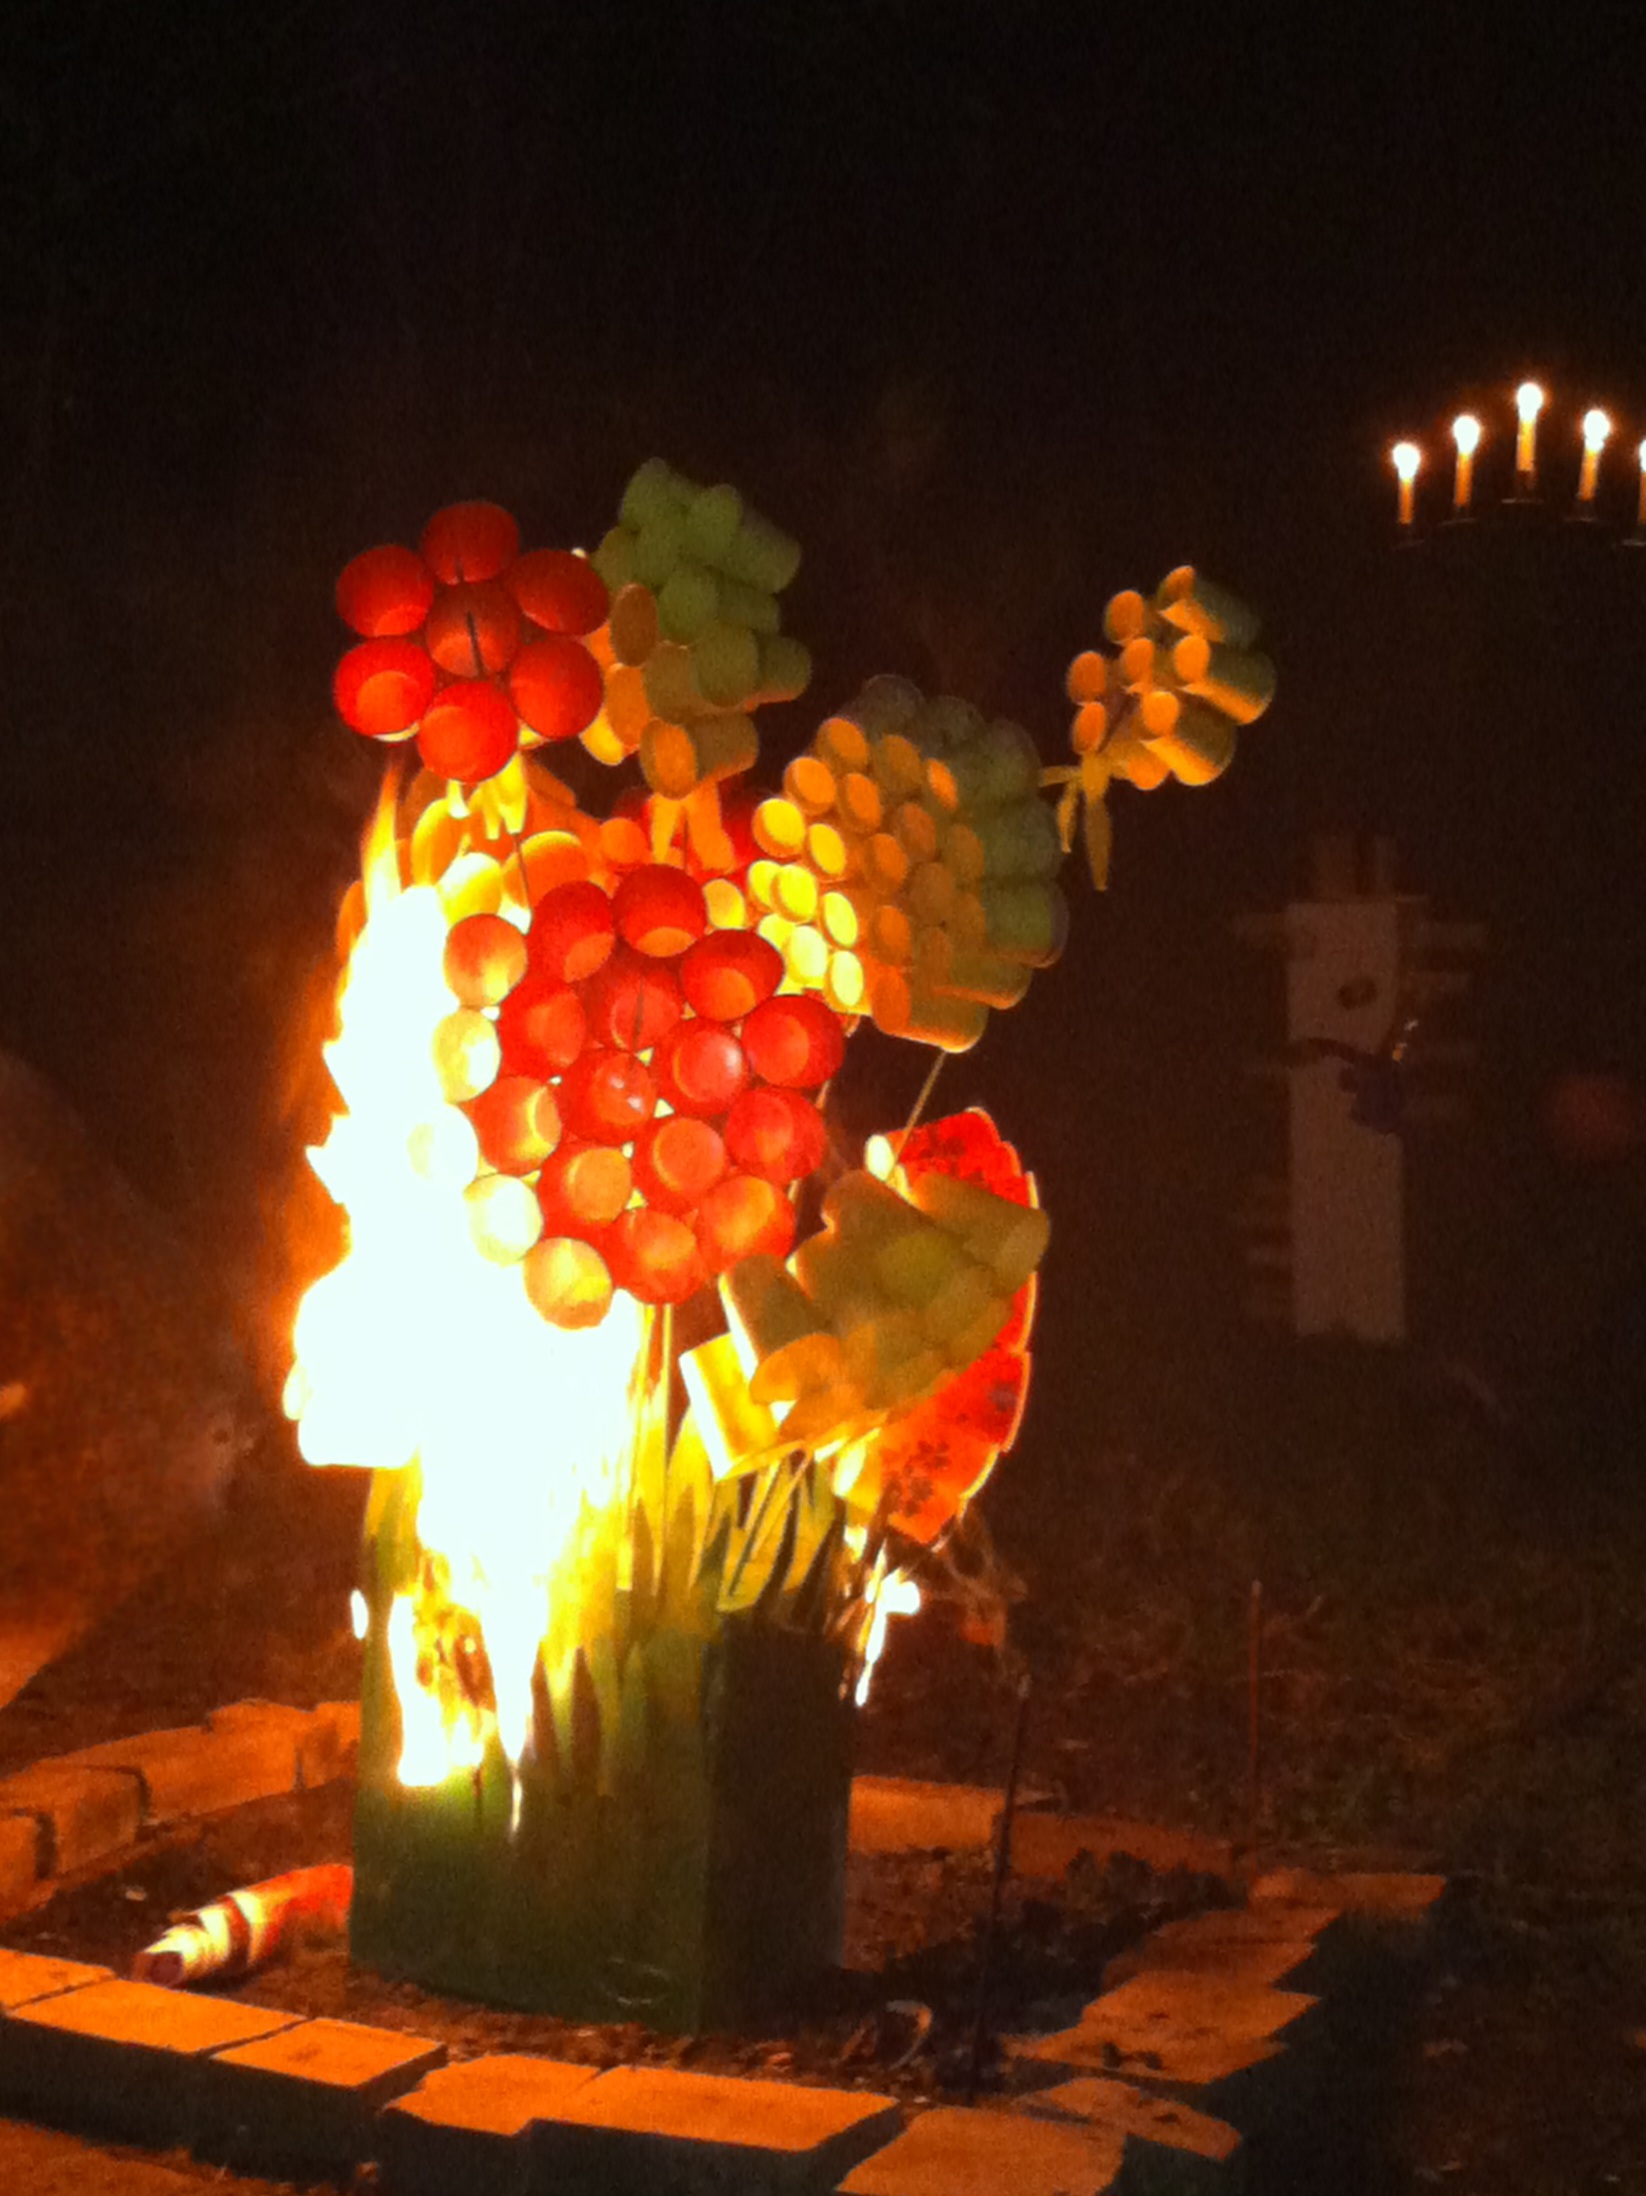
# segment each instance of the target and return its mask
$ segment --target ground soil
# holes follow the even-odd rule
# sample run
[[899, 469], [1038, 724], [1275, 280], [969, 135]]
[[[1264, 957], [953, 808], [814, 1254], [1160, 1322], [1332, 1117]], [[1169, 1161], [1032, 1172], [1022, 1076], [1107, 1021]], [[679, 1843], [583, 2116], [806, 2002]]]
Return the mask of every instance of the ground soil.
[[[1471, 1417], [1352, 1357], [1225, 1389], [1217, 1427], [1173, 1409], [1078, 1464], [1028, 1451], [989, 1501], [1004, 1560], [1028, 1585], [1012, 1633], [1032, 1677], [1025, 1773], [1054, 1803], [1248, 1836], [1247, 1677], [1255, 1577], [1262, 1683], [1261, 1859], [1440, 1867], [1454, 1878], [1454, 1908], [1379, 2092], [1372, 2140], [1332, 2186], [1504, 2196], [1646, 2187], [1646, 1688], [1646, 1504], [1631, 1485], [1541, 1469]], [[360, 1494], [347, 1475], [295, 1474], [273, 1453], [202, 1542], [0, 1713], [0, 1767], [125, 1732], [188, 1721], [232, 1697], [307, 1702], [351, 1694], [359, 1665], [346, 1618]], [[838, 2004], [778, 2038], [684, 2042], [485, 2013], [350, 1972], [336, 1947], [314, 1946], [242, 1989], [287, 2003], [447, 2036], [459, 2051], [524, 2045], [594, 2061], [634, 2057], [947, 2095], [963, 2069], [987, 1866], [962, 1858], [853, 1864], [851, 1962]], [[299, 1861], [347, 1854], [349, 1793], [345, 1786], [239, 1811], [14, 1925], [4, 1936], [120, 1965], [177, 1909]], [[895, 1632], [860, 1731], [863, 1768], [999, 1783], [1010, 1747], [1013, 1686], [990, 1650], [967, 1643], [941, 1603]], [[1090, 1989], [1108, 1951], [1208, 1888], [1135, 1878], [1011, 1889], [1000, 1978], [1003, 2014]], [[921, 2018], [891, 2004], [929, 2006], [933, 2030], [901, 2066]], [[1088, 1529], [1067, 1530], [1077, 1499]]]

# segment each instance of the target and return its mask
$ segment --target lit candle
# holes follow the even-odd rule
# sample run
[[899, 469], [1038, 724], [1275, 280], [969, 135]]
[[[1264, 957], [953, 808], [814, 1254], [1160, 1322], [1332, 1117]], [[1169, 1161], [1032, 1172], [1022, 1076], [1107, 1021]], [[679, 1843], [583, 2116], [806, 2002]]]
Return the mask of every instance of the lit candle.
[[1467, 511], [1471, 500], [1473, 459], [1480, 440], [1481, 428], [1479, 419], [1465, 412], [1454, 421], [1452, 430], [1457, 452], [1454, 494], [1454, 509], [1460, 515]]
[[1410, 528], [1414, 521], [1414, 482], [1422, 461], [1420, 449], [1411, 442], [1402, 441], [1394, 446], [1390, 454], [1399, 482], [1399, 523], [1402, 528]]
[[1611, 432], [1611, 422], [1608, 415], [1600, 408], [1593, 408], [1585, 414], [1582, 424], [1584, 451], [1578, 491], [1578, 502], [1591, 505], [1594, 501], [1598, 480], [1598, 465], [1603, 448]]
[[1545, 401], [1545, 392], [1536, 382], [1527, 381], [1515, 392], [1519, 424], [1515, 467], [1518, 485], [1529, 492], [1535, 482], [1535, 437], [1537, 417]]
[[1640, 471], [1640, 482], [1636, 529], [1640, 533], [1646, 533], [1646, 440], [1642, 440], [1637, 453]]

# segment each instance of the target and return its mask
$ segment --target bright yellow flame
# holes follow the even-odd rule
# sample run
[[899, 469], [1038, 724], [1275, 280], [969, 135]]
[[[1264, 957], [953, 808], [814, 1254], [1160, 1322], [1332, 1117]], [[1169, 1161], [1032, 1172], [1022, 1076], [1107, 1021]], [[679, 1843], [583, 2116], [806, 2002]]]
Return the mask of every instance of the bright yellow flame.
[[1589, 410], [1584, 416], [1582, 424], [1584, 447], [1587, 452], [1597, 454], [1602, 450], [1612, 431], [1612, 423], [1609, 415], [1602, 409], [1597, 407]]
[[[545, 1322], [531, 1306], [516, 1262], [538, 1219], [527, 1185], [494, 1176], [471, 1195], [480, 1162], [474, 1129], [444, 1094], [434, 1036], [456, 1019], [442, 969], [449, 917], [435, 880], [403, 887], [389, 795], [365, 846], [366, 915], [339, 992], [339, 1034], [324, 1053], [343, 1105], [311, 1163], [349, 1219], [345, 1259], [306, 1293], [295, 1321], [295, 1361], [284, 1399], [308, 1463], [393, 1468], [420, 1463], [422, 1488], [416, 1528], [423, 1547], [444, 1557], [451, 1603], [473, 1617], [490, 1671], [498, 1738], [516, 1762], [532, 1728], [532, 1676], [555, 1595], [578, 1590], [569, 1556], [584, 1503], [601, 1509], [617, 1499], [629, 1438], [629, 1382], [641, 1342], [641, 1307], [620, 1293], [601, 1327], [571, 1335]], [[420, 1675], [413, 1600], [402, 1597], [390, 1612], [387, 1644], [405, 1726], [404, 1782], [433, 1783], [477, 1762], [491, 1727], [491, 1708], [456, 1716]]]
[[1452, 433], [1457, 450], [1464, 456], [1472, 456], [1478, 448], [1481, 437], [1481, 423], [1473, 414], [1463, 413], [1453, 421]]
[[364, 1642], [369, 1626], [369, 1608], [364, 1594], [357, 1588], [351, 1592], [350, 1601], [351, 1629], [356, 1640]]
[[861, 1651], [861, 1666], [855, 1690], [856, 1704], [861, 1708], [868, 1700], [874, 1670], [883, 1651], [890, 1620], [894, 1616], [916, 1614], [921, 1606], [919, 1587], [913, 1579], [895, 1569], [886, 1570], [883, 1558], [867, 1582], [865, 1596], [868, 1619]]
[[1404, 484], [1414, 480], [1422, 462], [1422, 453], [1418, 446], [1408, 441], [1403, 441], [1394, 445], [1390, 453], [1392, 463], [1400, 481]]
[[1535, 422], [1546, 401], [1546, 393], [1540, 385], [1529, 379], [1518, 387], [1515, 399], [1518, 417], [1523, 427]]

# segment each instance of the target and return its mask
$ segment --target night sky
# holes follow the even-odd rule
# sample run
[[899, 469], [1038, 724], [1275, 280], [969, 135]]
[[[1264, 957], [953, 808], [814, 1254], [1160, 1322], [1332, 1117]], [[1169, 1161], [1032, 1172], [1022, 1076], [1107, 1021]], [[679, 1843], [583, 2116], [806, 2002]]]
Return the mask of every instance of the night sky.
[[[1062, 9], [901, 5], [744, 9], [103, 6], [14, 8], [0, 62], [0, 785], [0, 1039], [57, 1078], [122, 1162], [250, 1287], [292, 1163], [300, 1028], [378, 765], [329, 715], [336, 569], [459, 495], [508, 503], [533, 542], [592, 542], [641, 457], [732, 482], [806, 544], [786, 622], [813, 645], [820, 672], [806, 703], [768, 716], [777, 759], [870, 672], [891, 668], [1022, 718], [1056, 760], [1067, 736], [1060, 675], [1112, 592], [1190, 559], [1262, 604], [1282, 697], [1215, 790], [1118, 797], [1115, 890], [1078, 901], [1070, 959], [947, 1078], [953, 1098], [987, 1097], [1036, 1163], [1063, 1231], [1048, 1294], [1053, 1357], [1094, 1317], [1163, 1363], [1238, 1293], [1226, 1208], [1275, 1138], [1240, 1064], [1279, 1042], [1278, 972], [1231, 941], [1229, 919], [1298, 888], [1311, 830], [1393, 831], [1411, 883], [1495, 928], [1474, 1025], [1484, 1039], [1477, 1123], [1444, 1171], [1476, 1181], [1474, 1224], [1496, 1227], [1503, 1185], [1549, 1165], [1528, 1125], [1540, 1077], [1573, 1060], [1646, 1066], [1639, 874], [1646, 845], [1646, 564], [1573, 534], [1397, 551], [1387, 444], [1406, 431], [1430, 445], [1429, 507], [1441, 513], [1445, 422], [1467, 400], [1488, 418], [1482, 489], [1500, 494], [1513, 384], [1535, 371], [1555, 394], [1544, 432], [1551, 502], [1570, 496], [1580, 411], [1598, 400], [1620, 420], [1605, 496], [1627, 517], [1646, 417], [1646, 27], [1636, 6], [1566, 7], [1519, 31], [1496, 9], [1317, 12], [1306, 36], [1288, 11], [1107, 11], [1075, 33]], [[1522, 1232], [1555, 1225], [1579, 1260], [1606, 1194], [1547, 1178]], [[921, 1065], [867, 1045], [856, 1103], [895, 1113]]]

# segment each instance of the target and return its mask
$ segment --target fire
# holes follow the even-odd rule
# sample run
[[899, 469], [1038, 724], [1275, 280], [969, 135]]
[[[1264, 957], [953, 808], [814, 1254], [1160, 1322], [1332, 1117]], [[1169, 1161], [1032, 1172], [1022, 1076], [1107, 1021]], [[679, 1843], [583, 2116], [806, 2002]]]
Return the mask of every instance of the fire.
[[[599, 1330], [568, 1335], [533, 1311], [515, 1271], [485, 1254], [472, 1223], [468, 1193], [479, 1163], [473, 1128], [442, 1092], [434, 1038], [455, 1007], [441, 969], [449, 920], [437, 885], [402, 882], [391, 788], [368, 831], [364, 860], [365, 916], [339, 988], [339, 1032], [324, 1054], [342, 1104], [324, 1144], [308, 1154], [319, 1178], [349, 1217], [346, 1257], [307, 1292], [295, 1321], [295, 1363], [284, 1397], [306, 1462], [418, 1473], [417, 1540], [440, 1559], [419, 1600], [397, 1594], [388, 1619], [388, 1648], [405, 1729], [401, 1781], [426, 1785], [478, 1762], [493, 1725], [506, 1756], [517, 1764], [531, 1730], [533, 1672], [555, 1591], [573, 1590], [568, 1557], [585, 1504], [601, 1509], [616, 1499], [629, 1432], [629, 1384], [642, 1339], [642, 1309], [624, 1295]], [[471, 1688], [443, 1701], [435, 1673], [465, 1668], [460, 1644], [472, 1631]], [[456, 1613], [458, 1653], [433, 1653], [429, 1638], [439, 1607]]]

